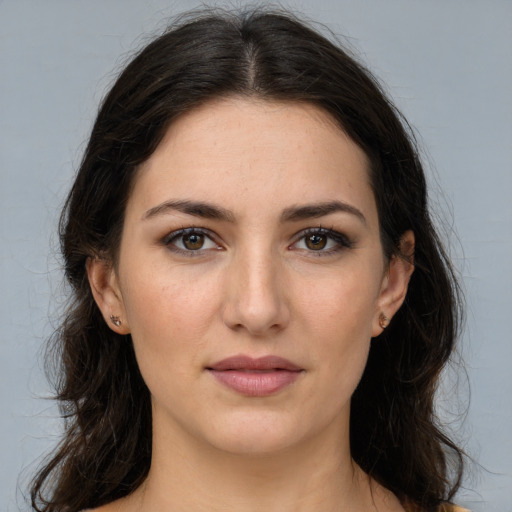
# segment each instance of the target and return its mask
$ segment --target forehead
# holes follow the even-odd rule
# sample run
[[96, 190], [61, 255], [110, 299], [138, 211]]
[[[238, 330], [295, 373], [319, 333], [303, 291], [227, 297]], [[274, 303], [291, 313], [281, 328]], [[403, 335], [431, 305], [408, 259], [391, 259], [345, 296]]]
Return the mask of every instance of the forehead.
[[366, 155], [345, 133], [331, 116], [318, 107], [307, 103], [270, 101], [244, 98], [225, 98], [209, 102], [183, 115], [172, 123], [155, 152], [140, 168], [129, 203], [140, 211], [173, 197], [216, 202], [236, 212], [252, 206], [271, 208], [306, 202], [341, 200], [351, 203], [358, 203], [358, 208], [373, 209], [374, 201], [369, 179], [369, 164]]

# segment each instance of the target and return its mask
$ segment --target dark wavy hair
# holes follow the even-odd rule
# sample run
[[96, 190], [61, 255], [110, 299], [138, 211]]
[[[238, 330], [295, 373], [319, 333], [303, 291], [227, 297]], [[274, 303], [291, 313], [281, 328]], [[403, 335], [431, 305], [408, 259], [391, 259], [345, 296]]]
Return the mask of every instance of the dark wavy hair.
[[51, 340], [58, 356], [56, 395], [66, 424], [61, 443], [35, 477], [31, 490], [32, 509], [41, 512], [75, 512], [107, 503], [131, 493], [145, 480], [151, 463], [152, 425], [149, 392], [139, 372], [130, 337], [115, 334], [105, 323], [93, 299], [86, 274], [86, 259], [101, 255], [116, 264], [126, 202], [139, 167], [155, 150], [170, 124], [177, 116], [215, 98], [232, 95], [313, 104], [327, 112], [364, 151], [370, 160], [370, 175], [379, 215], [384, 255], [402, 257], [398, 243], [407, 229], [415, 233], [414, 270], [406, 300], [384, 333], [373, 343], [364, 375], [351, 400], [351, 454], [362, 469], [395, 494], [409, 510], [433, 511], [452, 498], [461, 481], [463, 453], [441, 430], [433, 406], [440, 373], [453, 350], [460, 320], [460, 296], [457, 281], [437, 235], [428, 210], [425, 178], [412, 130], [369, 72], [340, 46], [288, 13], [262, 10], [240, 13], [208, 10], [183, 17], [139, 52], [122, 72], [101, 105], [78, 174], [67, 199], [60, 222], [60, 236], [67, 280], [71, 286], [72, 298], [62, 325]]

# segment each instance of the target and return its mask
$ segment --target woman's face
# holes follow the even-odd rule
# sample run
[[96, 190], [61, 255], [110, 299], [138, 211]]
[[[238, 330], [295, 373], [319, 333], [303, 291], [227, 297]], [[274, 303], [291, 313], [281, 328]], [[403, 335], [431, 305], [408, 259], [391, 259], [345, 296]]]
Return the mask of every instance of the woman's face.
[[114, 272], [96, 262], [89, 265], [89, 276], [97, 300], [106, 318], [113, 314], [120, 317], [122, 325], [112, 329], [131, 334], [142, 375], [151, 393], [155, 430], [233, 453], [271, 453], [323, 435], [348, 433], [349, 403], [365, 366], [372, 336], [380, 334], [379, 315], [383, 312], [390, 318], [403, 301], [409, 271], [400, 259], [387, 263], [382, 251], [376, 205], [369, 180], [368, 161], [362, 150], [322, 111], [313, 105], [230, 98], [204, 104], [175, 121], [153, 155], [140, 169], [127, 205], [118, 265]]

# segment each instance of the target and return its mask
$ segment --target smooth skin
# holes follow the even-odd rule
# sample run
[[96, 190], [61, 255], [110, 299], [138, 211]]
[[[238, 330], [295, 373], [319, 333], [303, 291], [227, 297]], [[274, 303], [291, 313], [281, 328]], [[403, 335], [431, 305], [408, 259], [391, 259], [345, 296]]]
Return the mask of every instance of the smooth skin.
[[[369, 180], [368, 157], [320, 108], [304, 103], [269, 102], [257, 99], [230, 97], [209, 102], [174, 121], [156, 151], [140, 168], [127, 205], [118, 261], [115, 266], [98, 257], [89, 259], [87, 269], [94, 297], [110, 327], [120, 334], [131, 334], [141, 372], [151, 394], [153, 417], [153, 455], [148, 480], [130, 496], [98, 509], [102, 512], [204, 512], [235, 510], [239, 512], [368, 512], [396, 512], [404, 510], [394, 495], [369, 478], [351, 459], [349, 444], [350, 399], [363, 373], [371, 343], [379, 343], [381, 312], [391, 319], [404, 300], [413, 265], [400, 257], [385, 258], [381, 244], [376, 204]], [[207, 368], [219, 360], [240, 354], [258, 357], [269, 355], [284, 357], [304, 370], [295, 382], [269, 397], [248, 397], [236, 392], [214, 379]], [[415, 236], [407, 231], [401, 243], [412, 257]], [[122, 325], [114, 326], [108, 318], [117, 315]]]

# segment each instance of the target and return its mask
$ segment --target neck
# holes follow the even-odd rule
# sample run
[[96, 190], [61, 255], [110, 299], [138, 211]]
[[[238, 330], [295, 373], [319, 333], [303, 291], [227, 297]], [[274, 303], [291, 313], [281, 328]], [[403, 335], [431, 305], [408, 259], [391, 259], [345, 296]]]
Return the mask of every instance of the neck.
[[153, 510], [179, 512], [218, 512], [228, 510], [240, 512], [309, 512], [316, 511], [329, 512], [374, 510], [370, 478], [351, 460], [347, 434], [340, 436], [339, 425], [333, 425], [332, 432], [306, 440], [301, 445], [266, 454], [233, 454], [177, 436], [175, 431], [171, 436], [164, 435], [157, 423], [154, 428], [153, 456], [150, 472], [144, 485], [132, 495], [132, 503], [138, 502], [137, 512]]

